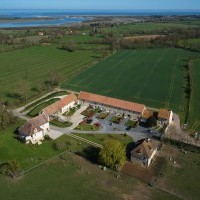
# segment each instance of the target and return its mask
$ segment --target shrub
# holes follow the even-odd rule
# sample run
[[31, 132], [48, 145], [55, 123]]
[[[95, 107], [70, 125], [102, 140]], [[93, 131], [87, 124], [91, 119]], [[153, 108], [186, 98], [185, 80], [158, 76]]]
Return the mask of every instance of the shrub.
[[57, 151], [61, 151], [66, 147], [66, 143], [63, 141], [55, 141], [53, 144], [53, 148]]
[[4, 175], [10, 176], [10, 177], [14, 178], [18, 176], [19, 176], [19, 175], [21, 171], [21, 169], [19, 165], [16, 160], [12, 160], [10, 161], [9, 161], [6, 163], [1, 164], [0, 167], [0, 173]]

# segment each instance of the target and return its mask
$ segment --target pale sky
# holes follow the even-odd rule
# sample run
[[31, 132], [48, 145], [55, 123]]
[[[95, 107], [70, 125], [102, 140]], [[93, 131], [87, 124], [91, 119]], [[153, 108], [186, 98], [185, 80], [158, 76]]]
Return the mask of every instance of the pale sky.
[[200, 0], [0, 0], [0, 9], [128, 9], [132, 10], [137, 9], [143, 10], [150, 9], [154, 10], [163, 9], [169, 10], [173, 9], [180, 10], [200, 10]]

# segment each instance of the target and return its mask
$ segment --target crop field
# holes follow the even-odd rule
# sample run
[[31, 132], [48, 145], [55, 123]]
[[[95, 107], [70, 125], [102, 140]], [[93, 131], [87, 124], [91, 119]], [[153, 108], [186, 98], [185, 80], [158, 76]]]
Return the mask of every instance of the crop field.
[[151, 33], [155, 33], [158, 31], [165, 31], [166, 29], [175, 28], [184, 28], [195, 27], [199, 26], [199, 23], [197, 22], [173, 23], [155, 23], [149, 22], [151, 23], [138, 23], [125, 25], [121, 25], [110, 28], [103, 28], [104, 32], [112, 32], [117, 34], [121, 34], [133, 32], [142, 32]]
[[194, 61], [191, 68], [191, 78], [192, 83], [191, 98], [190, 108], [189, 121], [189, 125], [192, 131], [193, 130], [200, 131], [200, 78], [199, 80], [200, 74], [200, 59], [198, 59]]
[[90, 51], [82, 51], [68, 52], [64, 50], [60, 50], [56, 45], [51, 45], [49, 46], [40, 46], [28, 48], [0, 54], [1, 65], [0, 66], [1, 71], [0, 76], [0, 96], [5, 98], [9, 100], [15, 100], [13, 94], [19, 91], [22, 84], [23, 84], [26, 79], [29, 93], [34, 94], [32, 88], [38, 88], [45, 87], [44, 82], [48, 80], [50, 73], [58, 73], [62, 74], [64, 78], [66, 78], [80, 70], [86, 67], [90, 66], [95, 62], [97, 58], [98, 52]]
[[186, 84], [184, 67], [187, 63], [189, 57], [197, 55], [196, 53], [180, 49], [151, 49], [149, 50], [146, 49], [142, 50], [127, 50], [121, 51], [110, 57], [104, 60], [80, 74], [64, 83], [62, 87], [77, 91], [87, 91], [118, 98], [137, 102], [146, 104], [147, 106], [159, 108], [164, 107], [172, 109], [180, 114], [184, 114], [185, 98], [184, 88]]

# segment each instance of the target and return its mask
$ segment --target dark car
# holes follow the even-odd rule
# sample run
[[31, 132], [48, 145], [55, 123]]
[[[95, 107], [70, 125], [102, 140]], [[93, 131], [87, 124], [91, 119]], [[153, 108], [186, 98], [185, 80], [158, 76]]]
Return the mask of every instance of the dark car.
[[129, 126], [125, 129], [128, 131], [133, 127], [131, 126]]
[[88, 119], [87, 118], [86, 123], [90, 124], [93, 120], [92, 119]]
[[152, 130], [150, 129], [147, 130], [148, 133], [152, 133]]

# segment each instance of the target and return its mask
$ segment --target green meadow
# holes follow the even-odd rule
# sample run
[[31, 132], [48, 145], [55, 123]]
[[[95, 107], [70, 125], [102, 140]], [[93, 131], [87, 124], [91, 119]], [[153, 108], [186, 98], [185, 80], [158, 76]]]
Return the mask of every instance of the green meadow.
[[184, 116], [185, 106], [185, 85], [186, 87], [185, 71], [184, 67], [187, 65], [189, 58], [198, 54], [196, 53], [185, 50], [171, 48], [173, 49], [153, 49], [131, 50], [124, 50], [120, 51], [78, 75], [70, 79], [63, 84], [61, 87], [77, 91], [86, 91], [100, 94], [145, 104], [150, 107], [160, 108], [163, 107], [171, 109]]
[[62, 76], [66, 79], [74, 74], [78, 71], [90, 66], [95, 62], [96, 62], [99, 52], [91, 51], [80, 51], [70, 52], [63, 50], [59, 49], [57, 45], [51, 45], [49, 46], [39, 46], [22, 49], [4, 53], [0, 53], [0, 62], [1, 60], [0, 69], [1, 70], [0, 77], [0, 96], [7, 100], [12, 101], [16, 101], [14, 93], [17, 93], [24, 88], [22, 88], [25, 81], [27, 82], [27, 84], [29, 95], [34, 95], [34, 88], [40, 89], [45, 87], [44, 82], [49, 79], [49, 74], [51, 73], [55, 74], [56, 73], [62, 74]]

